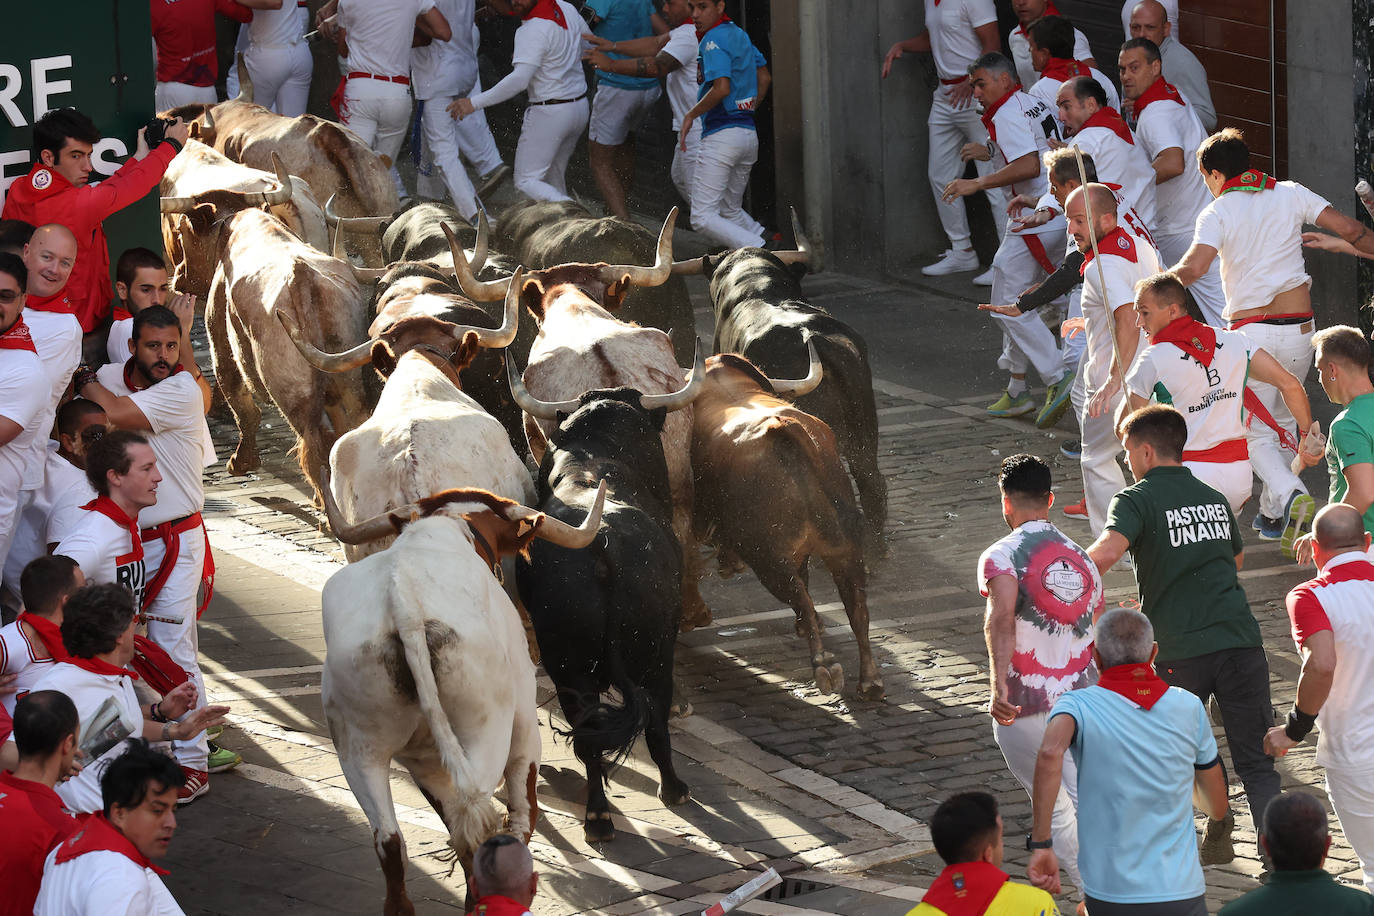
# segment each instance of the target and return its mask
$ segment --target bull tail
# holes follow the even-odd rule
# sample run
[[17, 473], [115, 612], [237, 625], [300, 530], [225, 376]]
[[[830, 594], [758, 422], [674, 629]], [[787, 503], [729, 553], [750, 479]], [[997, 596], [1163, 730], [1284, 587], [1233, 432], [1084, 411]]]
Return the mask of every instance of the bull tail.
[[393, 588], [387, 590], [388, 611], [402, 646], [406, 662], [412, 676], [418, 701], [457, 797], [456, 810], [450, 811], [446, 806], [441, 813], [450, 831], [450, 845], [460, 854], [469, 854], [498, 828], [499, 816], [492, 803], [490, 791], [483, 791], [476, 770], [454, 732], [440, 699], [419, 595], [413, 594], [406, 581], [406, 572], [400, 571], [393, 581]]
[[834, 434], [824, 422], [814, 417], [804, 421], [791, 417], [782, 417], [771, 433], [797, 452], [807, 468], [811, 471], [816, 487], [804, 487], [814, 522], [825, 543], [832, 547], [859, 545], [862, 537], [862, 517], [856, 505], [852, 486], [838, 455]]

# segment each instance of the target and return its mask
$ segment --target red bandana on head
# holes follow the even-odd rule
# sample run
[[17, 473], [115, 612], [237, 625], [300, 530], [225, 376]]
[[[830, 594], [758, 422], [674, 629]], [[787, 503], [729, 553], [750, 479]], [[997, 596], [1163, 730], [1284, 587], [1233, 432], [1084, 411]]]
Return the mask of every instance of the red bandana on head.
[[1128, 127], [1116, 109], [1109, 106], [1100, 109], [1087, 119], [1079, 129], [1079, 133], [1091, 127], [1100, 127], [1110, 130], [1127, 143], [1134, 146], [1134, 140]]
[[61, 634], [59, 625], [43, 617], [26, 611], [19, 614], [18, 621], [29, 626], [36, 632], [53, 661], [68, 661], [69, 657]]
[[550, 20], [566, 30], [568, 26], [564, 15], [556, 0], [539, 0], [521, 20], [526, 21], [537, 18]]
[[1091, 76], [1091, 68], [1085, 62], [1068, 59], [1051, 58], [1041, 72], [1041, 77], [1061, 82], [1080, 76]]
[[[1097, 252], [1106, 255], [1114, 255], [1122, 257], [1135, 264], [1137, 260], [1137, 254], [1134, 240], [1119, 225], [1109, 233], [1097, 241]], [[1085, 276], [1088, 267], [1094, 257], [1094, 250], [1090, 247], [1084, 254], [1084, 262], [1080, 268], [1080, 275]]]
[[98, 851], [111, 851], [120, 853], [141, 867], [151, 869], [159, 875], [166, 875], [170, 873], [156, 866], [121, 832], [107, 820], [103, 812], [97, 812], [85, 818], [79, 831], [62, 843], [56, 854], [56, 864], [62, 864], [86, 853]]
[[980, 861], [948, 865], [933, 882], [921, 901], [940, 910], [948, 916], [981, 916], [987, 909], [1002, 887], [1009, 879], [1009, 875], [990, 863]]
[[[732, 22], [732, 20], [727, 14], [723, 14], [714, 24], [703, 30], [698, 28], [697, 32], [697, 36], [699, 40], [707, 33], [722, 24]], [[940, 0], [936, 0], [937, 7]]]
[[24, 350], [36, 353], [37, 351], [30, 332], [21, 315], [8, 330], [0, 334], [0, 349]]
[[1022, 89], [1021, 83], [1016, 83], [1006, 94], [986, 108], [981, 117], [982, 122], [993, 140], [996, 141], [996, 133], [993, 118], [995, 114], [1014, 94]]
[[1155, 673], [1153, 666], [1148, 663], [1134, 663], [1114, 666], [1101, 673], [1098, 685], [1119, 694], [1137, 705], [1149, 711], [1168, 690], [1169, 685]]
[[1137, 121], [1149, 104], [1158, 101], [1169, 100], [1181, 106], [1185, 104], [1181, 95], [1174, 86], [1166, 82], [1161, 75], [1144, 93], [1139, 96], [1135, 103], [1135, 112]]
[[1265, 173], [1252, 169], [1247, 170], [1223, 183], [1219, 192], [1223, 194], [1232, 191], [1261, 191], [1276, 188], [1277, 181]]

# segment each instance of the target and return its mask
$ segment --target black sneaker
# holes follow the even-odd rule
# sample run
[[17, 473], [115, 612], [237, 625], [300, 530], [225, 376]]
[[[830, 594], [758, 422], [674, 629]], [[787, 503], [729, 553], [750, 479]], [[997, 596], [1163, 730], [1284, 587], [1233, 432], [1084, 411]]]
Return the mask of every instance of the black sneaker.
[[1234, 812], [1228, 812], [1227, 816], [1222, 820], [1209, 819], [1200, 851], [1201, 865], [1221, 865], [1231, 863], [1236, 856], [1232, 836], [1234, 825]]
[[1081, 457], [1081, 440], [1065, 440], [1060, 447], [1060, 453], [1065, 457], [1074, 460], [1079, 460]]

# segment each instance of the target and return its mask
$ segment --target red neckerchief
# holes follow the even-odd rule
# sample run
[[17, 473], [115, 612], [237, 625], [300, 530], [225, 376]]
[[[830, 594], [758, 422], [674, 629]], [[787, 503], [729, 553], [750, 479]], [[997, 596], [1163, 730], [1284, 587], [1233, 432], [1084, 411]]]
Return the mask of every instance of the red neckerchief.
[[140, 678], [138, 674], [130, 670], [116, 666], [96, 658], [85, 658], [70, 656], [62, 661], [66, 663], [98, 675], [122, 677], [126, 676], [136, 679]]
[[1169, 343], [1173, 344], [1197, 360], [1205, 367], [1209, 367], [1215, 355], [1216, 333], [1213, 328], [1186, 315], [1171, 322], [1153, 336], [1150, 341], [1155, 344]]
[[1101, 673], [1098, 685], [1119, 694], [1137, 705], [1149, 710], [1160, 700], [1170, 686], [1157, 675], [1152, 665], [1148, 663], [1132, 663], [1119, 665], [1107, 669]]
[[565, 16], [555, 0], [539, 0], [522, 18], [523, 22], [537, 18], [550, 20], [565, 30], [568, 28]]
[[937, 908], [948, 916], [981, 916], [987, 909], [1002, 887], [1009, 879], [1009, 875], [990, 863], [980, 862], [956, 863], [945, 867], [922, 898], [921, 902]]
[[1272, 189], [1276, 187], [1277, 181], [1265, 173], [1252, 169], [1248, 169], [1239, 175], [1224, 182], [1219, 193], [1223, 194], [1232, 191], [1259, 191]]
[[1134, 145], [1134, 140], [1128, 127], [1116, 109], [1109, 106], [1100, 109], [1087, 119], [1079, 129], [1078, 134], [1089, 127], [1100, 127], [1108, 129], [1130, 145]]
[[469, 916], [521, 916], [529, 912], [529, 908], [508, 897], [501, 895], [489, 895], [481, 898]]
[[[708, 33], [718, 26], [733, 21], [727, 14], [722, 14], [721, 18], [711, 26], [704, 30], [698, 29], [697, 33], [698, 41]], [[936, 0], [937, 7], [940, 0]]]
[[[1051, 16], [1062, 16], [1053, 2], [1047, 2], [1044, 11], [1039, 18]], [[1028, 38], [1028, 30], [1026, 25], [1018, 25], [1015, 32], [1023, 36]]]
[[117, 321], [130, 319], [134, 316], [121, 304], [115, 304], [113, 307], [113, 320]]
[[118, 562], [127, 562], [141, 560], [144, 554], [139, 527], [136, 518], [130, 518], [109, 496], [102, 496], [82, 506], [83, 510], [99, 512], [129, 532], [131, 540], [131, 550], [129, 554], [118, 557]]
[[1174, 86], [1166, 82], [1161, 76], [1143, 93], [1135, 101], [1135, 113], [1137, 120], [1149, 104], [1156, 101], [1169, 100], [1179, 105], [1185, 104], [1180, 94]]
[[62, 844], [56, 853], [55, 864], [62, 864], [87, 853], [98, 851], [111, 851], [120, 853], [142, 868], [150, 869], [159, 875], [166, 875], [170, 872], [155, 865], [141, 853], [133, 843], [112, 824], [108, 821], [103, 812], [95, 812], [83, 822], [81, 829]]
[[993, 118], [995, 114], [1014, 94], [1022, 89], [1021, 83], [1016, 83], [1007, 93], [991, 105], [987, 107], [981, 116], [982, 122], [994, 141], [996, 140], [996, 134], [993, 123]]
[[29, 612], [25, 611], [19, 614], [18, 619], [19, 624], [28, 624], [38, 635], [53, 661], [58, 662], [70, 660], [58, 625], [45, 618]]
[[[1133, 263], [1137, 263], [1137, 254], [1134, 240], [1119, 225], [1098, 241], [1096, 251], [1105, 254], [1110, 254], [1122, 257]], [[1088, 267], [1094, 257], [1094, 249], [1090, 247], [1084, 254], [1084, 261], [1080, 268], [1080, 275], [1085, 276]]]
[[75, 314], [74, 309], [66, 292], [65, 285], [51, 296], [41, 297], [30, 294], [26, 297], [25, 307], [33, 310], [61, 314]]
[[[132, 392], [146, 390], [136, 385], [134, 375], [135, 362], [133, 356], [125, 362], [123, 369], [123, 379], [125, 386]], [[180, 372], [185, 371], [179, 361], [173, 368], [168, 378]]]
[[1050, 58], [1041, 72], [1041, 77], [1056, 80], [1060, 82], [1080, 76], [1091, 76], [1091, 68], [1085, 62], [1069, 59]]
[[30, 330], [24, 322], [21, 315], [8, 330], [0, 334], [0, 349], [22, 350], [37, 353]]

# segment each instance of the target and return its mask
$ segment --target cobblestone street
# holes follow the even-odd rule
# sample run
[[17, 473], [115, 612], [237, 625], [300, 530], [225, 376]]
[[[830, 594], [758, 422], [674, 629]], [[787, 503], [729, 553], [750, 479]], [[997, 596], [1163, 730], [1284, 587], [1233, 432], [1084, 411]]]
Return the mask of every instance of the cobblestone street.
[[[611, 781], [619, 838], [594, 849], [581, 840], [583, 774], [568, 747], [545, 728], [539, 824], [533, 849], [542, 882], [535, 913], [698, 913], [767, 862], [786, 874], [781, 900], [754, 900], [743, 911], [764, 914], [904, 914], [940, 869], [923, 824], [940, 800], [959, 789], [986, 788], [998, 795], [1006, 825], [1008, 872], [1023, 880], [1031, 805], [992, 741], [980, 599], [973, 570], [980, 551], [1004, 532], [995, 480], [1001, 457], [1025, 450], [1054, 460], [1058, 506], [1075, 503], [1083, 491], [1076, 463], [1059, 456], [1059, 443], [1077, 435], [1070, 419], [1048, 433], [1023, 420], [988, 420], [982, 406], [996, 398], [994, 331], [972, 309], [973, 288], [955, 280], [937, 287], [897, 287], [823, 273], [805, 281], [812, 299], [858, 327], [872, 345], [881, 432], [881, 463], [889, 485], [891, 556], [874, 566], [869, 585], [872, 643], [888, 695], [878, 704], [854, 700], [858, 659], [842, 606], [822, 570], [811, 577], [813, 596], [828, 626], [826, 642], [847, 670], [845, 695], [821, 697], [812, 684], [805, 643], [793, 633], [793, 616], [746, 572], [724, 581], [712, 572], [701, 583], [715, 622], [679, 638], [677, 670], [695, 713], [674, 723], [673, 743], [694, 801], [668, 810], [656, 799], [657, 775], [641, 747]], [[215, 600], [200, 624], [210, 698], [234, 707], [222, 744], [244, 754], [246, 765], [213, 780], [210, 796], [182, 813], [168, 883], [188, 913], [376, 913], [383, 885], [365, 821], [341, 774], [321, 712], [319, 587], [344, 558], [335, 541], [323, 531], [289, 447], [289, 429], [269, 410], [262, 430], [263, 468], [249, 478], [228, 478], [222, 462], [207, 473], [207, 517], [219, 567]], [[1243, 582], [1266, 639], [1277, 709], [1291, 704], [1299, 670], [1282, 601], [1287, 589], [1309, 576], [1250, 531], [1248, 509], [1242, 523], [1247, 543]], [[391, 780], [411, 856], [411, 894], [421, 912], [462, 912], [461, 871], [449, 874], [441, 822], [399, 768]], [[1243, 792], [1233, 776], [1237, 861], [1206, 869], [1211, 909], [1253, 887], [1260, 868]], [[1279, 763], [1286, 788], [1324, 794], [1310, 739]], [[1332, 819], [1335, 841], [1327, 869], [1358, 885], [1358, 863]], [[1129, 572], [1108, 576], [1108, 606], [1131, 602], [1136, 592]], [[704, 282], [692, 286], [702, 339], [710, 341], [710, 318]], [[220, 458], [237, 442], [232, 422], [211, 417]], [[1053, 522], [1086, 545], [1087, 526], [1053, 511]], [[1313, 406], [1325, 426], [1330, 406], [1313, 383]], [[1320, 503], [1327, 489], [1323, 471], [1307, 481]], [[541, 677], [541, 701], [553, 695]]]

